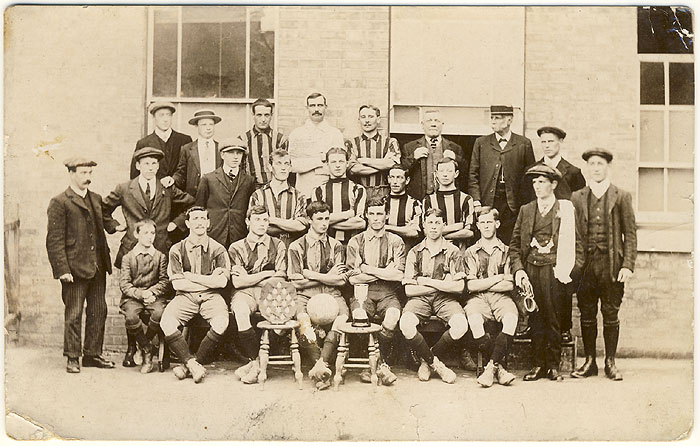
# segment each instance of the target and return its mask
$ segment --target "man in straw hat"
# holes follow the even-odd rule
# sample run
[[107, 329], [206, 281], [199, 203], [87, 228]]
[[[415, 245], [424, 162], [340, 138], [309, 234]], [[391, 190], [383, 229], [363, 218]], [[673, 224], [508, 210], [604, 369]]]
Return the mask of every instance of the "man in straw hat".
[[222, 160], [219, 153], [219, 143], [214, 140], [215, 127], [222, 119], [210, 110], [198, 110], [188, 122], [192, 125], [197, 127], [198, 138], [192, 142], [182, 147], [177, 167], [173, 177], [175, 186], [196, 197], [201, 176], [211, 172], [222, 165]]

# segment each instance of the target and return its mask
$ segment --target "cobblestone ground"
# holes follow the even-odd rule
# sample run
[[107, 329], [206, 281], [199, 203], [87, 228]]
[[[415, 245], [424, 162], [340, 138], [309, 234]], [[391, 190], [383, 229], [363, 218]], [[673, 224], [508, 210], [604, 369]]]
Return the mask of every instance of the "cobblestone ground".
[[479, 388], [474, 373], [458, 369], [457, 383], [446, 385], [435, 377], [428, 382], [420, 382], [410, 370], [398, 369], [399, 381], [392, 387], [380, 387], [374, 393], [369, 385], [360, 382], [358, 372], [350, 370], [340, 391], [316, 392], [307, 378], [301, 391], [293, 384], [291, 372], [274, 368], [264, 389], [257, 385], [245, 385], [235, 380], [233, 370], [238, 364], [226, 362], [207, 367], [208, 374], [203, 383], [194, 384], [192, 380], [178, 381], [171, 371], [141, 376], [137, 370], [121, 368], [121, 355], [110, 355], [119, 364], [115, 370], [85, 369], [78, 375], [67, 375], [60, 350], [8, 346], [6, 353], [6, 388], [7, 432], [15, 438], [38, 439], [55, 437], [100, 440], [362, 440], [670, 440], [686, 437], [692, 426], [693, 414], [692, 360], [626, 359], [617, 360], [625, 379], [621, 382], [612, 382], [601, 376], [582, 380], [566, 379], [561, 384], [545, 381], [527, 383], [519, 379], [510, 387]]

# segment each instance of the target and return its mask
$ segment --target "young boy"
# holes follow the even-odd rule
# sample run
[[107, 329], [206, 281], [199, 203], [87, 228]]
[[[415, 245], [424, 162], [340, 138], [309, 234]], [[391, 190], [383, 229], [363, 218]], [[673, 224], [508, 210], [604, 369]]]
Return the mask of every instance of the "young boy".
[[235, 289], [231, 303], [231, 309], [237, 321], [239, 339], [245, 355], [249, 359], [249, 363], [237, 369], [235, 373], [244, 383], [249, 384], [258, 382], [259, 366], [258, 354], [259, 350], [258, 340], [250, 320], [251, 314], [257, 310], [263, 286], [268, 282], [277, 281], [286, 277], [287, 262], [286, 257], [287, 253], [284, 243], [280, 240], [267, 234], [270, 216], [266, 207], [257, 205], [248, 208], [246, 222], [249, 232], [245, 238], [233, 243], [228, 250], [232, 266], [231, 281]]
[[366, 191], [364, 187], [349, 180], [346, 176], [349, 156], [345, 148], [333, 147], [326, 152], [326, 162], [329, 168], [330, 178], [326, 184], [316, 187], [313, 192], [311, 199], [327, 203], [330, 208], [330, 227], [327, 234], [339, 241], [346, 246], [351, 236], [364, 229], [366, 224], [363, 218], [365, 213]]
[[[495, 236], [500, 223], [496, 208], [482, 207], [478, 213], [477, 225], [482, 237], [465, 251], [465, 257], [467, 280], [467, 290], [470, 294], [465, 310], [473, 336], [480, 350], [486, 355], [490, 355], [490, 359], [483, 372], [476, 381], [485, 388], [493, 385], [494, 377], [502, 385], [509, 385], [516, 378], [501, 365], [506, 356], [518, 322], [518, 311], [510, 295], [513, 289], [513, 280], [508, 253], [508, 247]], [[484, 332], [484, 319], [499, 321], [502, 325], [502, 330], [495, 339], [491, 352], [490, 335]]]
[[[159, 323], [164, 309], [169, 288], [169, 282], [167, 274], [167, 260], [165, 255], [154, 247], [153, 243], [156, 235], [156, 225], [154, 221], [149, 219], [143, 219], [136, 223], [134, 233], [137, 243], [135, 247], [122, 258], [122, 267], [120, 271], [120, 287], [122, 294], [120, 305], [120, 310], [125, 317], [125, 325], [128, 333], [133, 336], [142, 351], [143, 359], [141, 373], [150, 373], [153, 369], [153, 347], [150, 342], [160, 329]], [[144, 334], [144, 325], [139, 315], [146, 310], [150, 316], [149, 323]]]

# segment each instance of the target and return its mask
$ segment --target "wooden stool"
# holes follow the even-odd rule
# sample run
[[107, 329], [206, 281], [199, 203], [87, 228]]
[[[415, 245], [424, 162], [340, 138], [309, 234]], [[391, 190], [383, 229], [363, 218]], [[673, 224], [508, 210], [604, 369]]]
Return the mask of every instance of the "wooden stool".
[[[337, 391], [342, 380], [343, 372], [343, 368], [369, 369], [371, 374], [371, 380], [374, 391], [378, 386], [378, 378], [376, 373], [379, 354], [379, 349], [378, 340], [375, 334], [381, 331], [381, 326], [377, 324], [371, 324], [370, 327], [354, 327], [349, 321], [340, 325], [339, 330], [341, 334], [337, 355], [334, 379], [334, 389]], [[349, 349], [348, 338], [352, 334], [369, 334], [368, 349], [368, 358], [347, 358]]]
[[[258, 378], [261, 388], [264, 388], [264, 384], [267, 378], [267, 368], [268, 364], [275, 365], [292, 365], [292, 369], [299, 389], [302, 389], [302, 383], [303, 375], [301, 371], [301, 360], [300, 356], [296, 330], [300, 325], [298, 321], [292, 320], [280, 325], [271, 323], [266, 320], [257, 323], [258, 328], [263, 330], [261, 337], [259, 354], [260, 362], [260, 372]], [[269, 355], [270, 346], [269, 330], [290, 330], [291, 334], [290, 355]]]

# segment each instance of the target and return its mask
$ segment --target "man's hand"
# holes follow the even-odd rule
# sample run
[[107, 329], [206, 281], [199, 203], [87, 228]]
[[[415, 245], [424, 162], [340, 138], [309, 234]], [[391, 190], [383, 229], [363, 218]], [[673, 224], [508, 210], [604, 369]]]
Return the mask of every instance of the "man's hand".
[[71, 273], [68, 273], [61, 275], [59, 278], [60, 281], [66, 283], [73, 283], [74, 281], [74, 279]]
[[362, 273], [369, 274], [374, 274], [371, 272], [375, 269], [369, 265], [363, 263], [363, 264], [360, 265], [360, 270]]
[[418, 285], [423, 286], [430, 286], [429, 283], [431, 280], [430, 278], [426, 277], [419, 276], [416, 280]]
[[328, 274], [339, 275], [345, 274], [348, 270], [348, 267], [344, 264], [340, 263], [335, 265], [328, 271]]
[[115, 229], [115, 231], [120, 232], [122, 232], [126, 230], [127, 228], [126, 224], [124, 223], [120, 223]]
[[247, 274], [247, 272], [243, 266], [238, 265], [231, 267], [231, 275], [235, 276], [239, 276]]
[[177, 227], [177, 226], [174, 222], [170, 222], [167, 227], [167, 231], [170, 232], [174, 231]]
[[515, 274], [515, 281], [517, 286], [522, 289], [529, 293], [533, 294], [532, 286], [526, 273], [524, 270], [518, 270]]
[[632, 277], [633, 273], [630, 269], [626, 268], [621, 268], [618, 275], [617, 280], [619, 282], [624, 283], [627, 281]]
[[174, 184], [174, 179], [170, 176], [166, 176], [161, 179], [161, 183], [163, 187], [168, 188]]
[[429, 153], [429, 149], [425, 147], [418, 147], [414, 152], [414, 159], [418, 159], [425, 158], [427, 157]]
[[217, 267], [212, 271], [212, 275], [223, 275], [227, 273], [226, 269], [222, 267]]
[[481, 211], [482, 205], [480, 201], [474, 201], [474, 205], [475, 213], [477, 213]]
[[190, 281], [193, 281], [195, 274], [189, 271], [184, 271], [183, 274], [184, 278]]
[[142, 294], [143, 302], [146, 304], [150, 304], [154, 302], [155, 302], [155, 297], [151, 291], [149, 290], [145, 290], [140, 294]]

